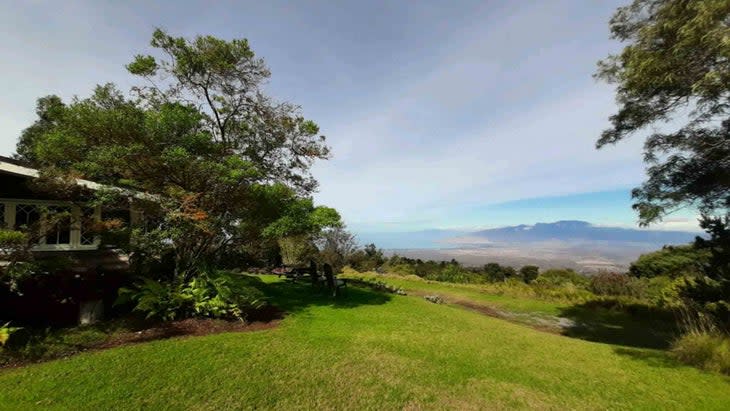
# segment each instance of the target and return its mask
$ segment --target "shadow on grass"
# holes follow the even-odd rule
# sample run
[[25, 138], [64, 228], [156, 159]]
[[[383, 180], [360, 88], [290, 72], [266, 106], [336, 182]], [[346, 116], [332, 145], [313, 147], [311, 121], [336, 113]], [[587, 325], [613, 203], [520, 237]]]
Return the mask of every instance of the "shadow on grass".
[[344, 288], [339, 290], [338, 295], [333, 297], [331, 292], [325, 288], [314, 287], [310, 284], [305, 282], [295, 282], [283, 281], [271, 283], [265, 283], [259, 279], [255, 287], [261, 290], [272, 304], [288, 313], [297, 312], [311, 306], [329, 306], [337, 308], [353, 308], [366, 305], [378, 305], [387, 303], [392, 297], [388, 294], [356, 286], [350, 283]]
[[653, 367], [668, 368], [678, 368], [684, 366], [672, 358], [671, 358], [667, 352], [663, 351], [655, 351], [642, 349], [619, 347], [614, 349], [614, 352], [620, 355], [629, 357], [630, 358], [645, 363], [645, 364]]
[[677, 334], [676, 322], [672, 313], [661, 309], [639, 304], [623, 304], [614, 300], [595, 300], [580, 304], [574, 305], [561, 310], [560, 316], [571, 319], [574, 323], [563, 330], [563, 335], [590, 341], [607, 343], [632, 347], [663, 349], [668, 348], [672, 340]]

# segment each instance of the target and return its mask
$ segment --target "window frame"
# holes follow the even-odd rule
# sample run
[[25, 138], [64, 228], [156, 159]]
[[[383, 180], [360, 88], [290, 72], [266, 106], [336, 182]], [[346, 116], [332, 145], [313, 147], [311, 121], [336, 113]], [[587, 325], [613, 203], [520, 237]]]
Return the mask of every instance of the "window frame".
[[[82, 207], [91, 208], [85, 205], [79, 205], [71, 202], [63, 201], [24, 199], [4, 198], [0, 198], [0, 202], [4, 207], [4, 226], [10, 228], [15, 227], [16, 211], [16, 205], [31, 205], [43, 207], [55, 206], [60, 207], [70, 207], [71, 211], [70, 238], [69, 244], [46, 244], [46, 236], [41, 237], [40, 243], [34, 246], [31, 251], [64, 251], [97, 250], [101, 242], [101, 235], [94, 235], [94, 240], [92, 244], [85, 245], [81, 243], [81, 235]], [[101, 222], [101, 206], [94, 206], [93, 217], [94, 221]]]

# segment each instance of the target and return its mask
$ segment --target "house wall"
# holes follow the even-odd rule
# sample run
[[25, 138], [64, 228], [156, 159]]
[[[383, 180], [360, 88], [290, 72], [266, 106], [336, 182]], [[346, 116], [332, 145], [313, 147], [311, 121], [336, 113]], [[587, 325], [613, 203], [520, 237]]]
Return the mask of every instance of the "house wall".
[[[62, 260], [57, 270], [25, 280], [20, 287], [23, 293], [19, 294], [0, 285], [0, 316], [4, 321], [11, 320], [19, 324], [52, 325], [73, 325], [78, 321], [80, 305], [87, 301], [103, 301], [107, 313], [113, 312], [118, 288], [130, 283], [128, 256], [118, 250], [99, 243], [86, 246], [84, 250], [60, 247], [39, 246], [32, 252], [36, 261]], [[56, 198], [51, 194], [40, 193], [32, 190], [30, 178], [0, 172], [0, 198], [4, 204], [10, 204], [8, 211], [17, 204], [72, 204]], [[5, 212], [0, 218], [0, 226], [15, 219]], [[79, 230], [72, 233], [73, 241], [78, 244]], [[75, 213], [80, 211], [79, 206], [72, 206]], [[100, 217], [102, 212], [98, 208], [95, 213]]]

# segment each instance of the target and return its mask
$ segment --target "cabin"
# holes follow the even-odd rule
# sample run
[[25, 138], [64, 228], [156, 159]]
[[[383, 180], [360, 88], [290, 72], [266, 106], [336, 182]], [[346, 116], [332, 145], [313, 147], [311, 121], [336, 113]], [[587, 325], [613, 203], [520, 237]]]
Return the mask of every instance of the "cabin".
[[[39, 171], [15, 159], [0, 156], [0, 228], [17, 229], [24, 227], [38, 227], [36, 243], [31, 250], [35, 261], [62, 261], [57, 272], [49, 273], [41, 279], [36, 279], [29, 290], [24, 290], [22, 298], [0, 289], [0, 313], [2, 318], [11, 317], [21, 319], [25, 322], [58, 323], [90, 322], [102, 315], [105, 307], [110, 308], [113, 304], [118, 288], [128, 282], [129, 257], [113, 244], [105, 243], [96, 228], [101, 220], [111, 217], [121, 219], [130, 224], [138, 224], [142, 219], [142, 213], [135, 211], [134, 200], [142, 193], [127, 192], [130, 206], [125, 209], [104, 210], [99, 206], [89, 205], [93, 192], [105, 187], [97, 183], [81, 179], [74, 180], [78, 188], [70, 199], [35, 187], [33, 183], [39, 176]], [[72, 298], [61, 304], [54, 301], [53, 292], [59, 295], [66, 294]], [[51, 220], [50, 215], [63, 216]], [[0, 267], [8, 262], [0, 261]]]

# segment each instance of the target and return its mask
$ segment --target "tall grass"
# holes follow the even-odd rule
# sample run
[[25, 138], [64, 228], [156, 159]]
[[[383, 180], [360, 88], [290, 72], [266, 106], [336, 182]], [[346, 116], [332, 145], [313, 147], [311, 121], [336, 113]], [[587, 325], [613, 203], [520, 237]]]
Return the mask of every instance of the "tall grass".
[[705, 313], [690, 301], [684, 300], [682, 305], [678, 309], [678, 321], [683, 333], [672, 345], [671, 350], [673, 356], [683, 363], [707, 370], [730, 375], [730, 336], [722, 332], [713, 321], [712, 317]]
[[672, 355], [678, 360], [686, 364], [707, 370], [730, 375], [730, 337], [719, 333], [699, 332], [691, 332], [683, 335], [674, 342], [671, 349]]

